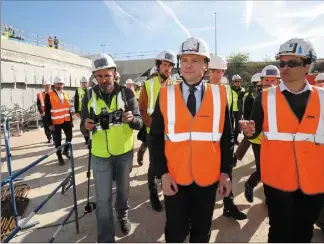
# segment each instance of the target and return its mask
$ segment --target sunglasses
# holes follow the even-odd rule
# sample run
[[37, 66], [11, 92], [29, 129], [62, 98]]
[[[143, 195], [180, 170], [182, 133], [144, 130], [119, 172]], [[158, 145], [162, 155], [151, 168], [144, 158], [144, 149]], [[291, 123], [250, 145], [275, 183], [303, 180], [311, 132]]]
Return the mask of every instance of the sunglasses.
[[291, 68], [293, 68], [303, 66], [303, 62], [302, 61], [292, 60], [288, 60], [287, 62], [283, 61], [280, 61], [279, 64], [280, 68], [284, 68], [286, 65]]

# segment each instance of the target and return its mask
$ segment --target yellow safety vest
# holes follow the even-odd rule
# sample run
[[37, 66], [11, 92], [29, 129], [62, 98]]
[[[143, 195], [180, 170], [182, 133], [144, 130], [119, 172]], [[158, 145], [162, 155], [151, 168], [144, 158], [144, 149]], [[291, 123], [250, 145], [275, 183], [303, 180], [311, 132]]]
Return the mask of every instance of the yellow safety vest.
[[[134, 146], [134, 134], [128, 123], [124, 123], [122, 124], [112, 125], [109, 129], [105, 130], [101, 129], [101, 127], [97, 125], [97, 130], [92, 135], [92, 146], [91, 153], [95, 156], [102, 158], [108, 158], [113, 155], [114, 156], [121, 155], [133, 150]], [[88, 103], [88, 108], [89, 114], [91, 106], [96, 116], [101, 113], [102, 108], [106, 108], [108, 112], [112, 112], [124, 107], [124, 102], [122, 98], [121, 92], [113, 96], [111, 102], [110, 107], [108, 107], [104, 100], [99, 97], [95, 93], [92, 88], [92, 95], [90, 100]]]
[[78, 111], [81, 111], [82, 105], [82, 100], [85, 94], [85, 92], [83, 88], [79, 87], [77, 90], [79, 99], [79, 102]]
[[140, 91], [142, 90], [139, 90], [135, 92], [136, 99], [138, 100], [140, 96]]
[[261, 145], [261, 142], [263, 137], [263, 133], [261, 132], [257, 138], [253, 139], [249, 139], [250, 142], [254, 144], [258, 144]]
[[[145, 81], [144, 84], [147, 94], [148, 99], [147, 108], [147, 114], [151, 116], [153, 114], [156, 102], [161, 86], [160, 80], [159, 80], [158, 76], [157, 76], [152, 79], [148, 80]], [[147, 125], [146, 128], [147, 134], [149, 134], [150, 130], [150, 129]]]
[[[235, 112], [239, 111], [238, 104], [238, 92], [234, 90], [232, 90], [233, 92], [233, 111]], [[243, 88], [242, 87], [241, 92], [245, 92], [245, 89]]]
[[226, 92], [227, 100], [229, 108], [231, 108], [231, 107], [233, 100], [233, 96], [231, 87], [228, 85], [224, 85], [226, 89]]

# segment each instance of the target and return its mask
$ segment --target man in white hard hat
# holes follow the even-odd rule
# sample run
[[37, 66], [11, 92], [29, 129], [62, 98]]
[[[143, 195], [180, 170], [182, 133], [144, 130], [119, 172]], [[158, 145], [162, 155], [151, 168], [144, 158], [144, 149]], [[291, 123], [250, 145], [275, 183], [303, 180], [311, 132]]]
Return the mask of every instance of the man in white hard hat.
[[314, 85], [321, 87], [323, 87], [324, 89], [324, 73], [321, 73], [317, 75], [315, 79], [316, 84]]
[[[74, 100], [74, 105], [76, 116], [79, 118], [81, 118], [82, 105], [82, 100], [84, 96], [87, 91], [88, 87], [88, 83], [89, 83], [87, 78], [83, 76], [80, 81], [80, 87], [78, 87], [75, 93]], [[84, 128], [84, 121], [81, 121], [80, 126], [80, 130], [84, 137], [85, 141], [85, 145], [88, 145], [89, 141], [89, 135], [88, 131]]]
[[153, 149], [154, 165], [157, 174], [162, 176], [162, 186], [166, 210], [166, 217], [165, 236], [166, 242], [184, 242], [188, 234], [190, 235], [189, 242], [209, 243], [212, 221], [217, 191], [222, 197], [230, 195], [231, 187], [230, 175], [232, 170], [233, 153], [234, 143], [229, 111], [226, 99], [226, 92], [218, 86], [212, 85], [202, 81], [207, 71], [210, 58], [210, 54], [207, 44], [201, 39], [194, 36], [185, 40], [181, 45], [178, 57], [181, 67], [183, 82], [171, 86], [161, 87], [153, 115], [153, 120], [150, 133], [152, 137], [154, 145]]
[[[223, 85], [221, 82], [222, 77], [223, 77], [225, 72], [227, 69], [227, 63], [225, 59], [221, 56], [217, 55], [215, 55], [211, 57], [208, 68], [209, 76], [209, 83], [211, 84], [220, 86], [220, 89], [224, 89], [226, 94], [227, 100], [228, 109], [229, 109], [231, 117], [231, 120], [233, 120], [232, 103], [233, 105], [233, 97], [231, 88], [227, 85]], [[234, 195], [232, 191], [231, 191], [228, 197], [224, 197], [223, 201], [224, 203], [223, 215], [227, 217], [230, 217], [236, 220], [243, 220], [247, 218], [247, 215], [241, 211], [239, 209], [235, 204], [234, 201]], [[232, 179], [232, 175], [230, 175], [231, 181]]]
[[128, 234], [131, 230], [131, 225], [128, 219], [128, 212], [129, 206], [128, 202], [130, 182], [130, 174], [132, 167], [134, 148], [134, 130], [139, 130], [142, 126], [142, 122], [136, 98], [132, 90], [120, 85], [115, 81], [116, 71], [116, 65], [112, 57], [106, 54], [98, 54], [93, 57], [93, 74], [99, 83], [89, 91], [89, 95], [86, 93], [83, 100], [82, 113], [82, 119], [85, 120], [85, 127], [92, 134], [91, 149], [91, 159], [94, 177], [97, 201], [96, 215], [97, 225], [98, 242], [103, 242], [108, 243], [115, 242], [115, 228], [114, 224], [112, 195], [113, 181], [115, 181], [117, 190], [116, 199], [114, 207], [117, 213], [117, 217], [121, 230], [124, 234]]
[[49, 125], [50, 127], [48, 119], [45, 115], [45, 95], [51, 91], [51, 81], [47, 80], [48, 81], [44, 81], [43, 85], [44, 91], [37, 93], [37, 107], [42, 119], [44, 130], [46, 136], [49, 144], [50, 143], [52, 142], [52, 134], [54, 140], [54, 133], [50, 130]]
[[130, 89], [134, 90], [134, 83], [132, 79], [127, 79], [125, 83], [126, 84], [126, 88], [127, 87]]
[[269, 226], [268, 242], [291, 243], [296, 242], [309, 244], [312, 240], [314, 225], [323, 207], [324, 199], [324, 130], [321, 111], [324, 111], [324, 90], [315, 86], [311, 86], [306, 79], [306, 75], [309, 71], [312, 63], [316, 61], [317, 57], [314, 47], [310, 41], [299, 38], [293, 38], [281, 45], [276, 58], [280, 60], [279, 64], [282, 81], [278, 86], [271, 87], [262, 91], [255, 100], [250, 120], [241, 121], [242, 130], [251, 140], [262, 134], [260, 165], [261, 175], [268, 207]]
[[[156, 179], [156, 175], [154, 169], [152, 148], [153, 146], [151, 138], [149, 134], [152, 121], [152, 114], [153, 114], [156, 101], [160, 88], [166, 86], [173, 84], [171, 77], [171, 73], [176, 61], [175, 53], [165, 50], [160, 52], [157, 56], [155, 63], [158, 74], [156, 77], [150, 79], [145, 81], [142, 89], [140, 94], [139, 103], [140, 111], [143, 118], [143, 121], [146, 127], [147, 137], [147, 143], [149, 151], [149, 156], [148, 183], [150, 203], [151, 203], [153, 209], [158, 212], [162, 211], [162, 205], [159, 199]], [[138, 151], [139, 157], [138, 163], [141, 165], [144, 153], [144, 151], [140, 150]]]
[[136, 81], [134, 84], [134, 88], [136, 99], [139, 100], [140, 93], [142, 84], [141, 83], [140, 81]]
[[[61, 142], [62, 138], [61, 135], [63, 130], [66, 137], [66, 142], [72, 142], [72, 129], [73, 125], [72, 121], [72, 117], [70, 109], [71, 105], [70, 105], [68, 93], [63, 90], [65, 82], [64, 78], [57, 76], [59, 77], [55, 77], [54, 82], [55, 89], [45, 95], [45, 114], [49, 120], [50, 127], [53, 132], [54, 130], [55, 138], [55, 148], [61, 146]], [[57, 153], [59, 165], [64, 165], [65, 163], [63, 159], [61, 150], [58, 150]], [[68, 147], [64, 147], [63, 153], [69, 160], [71, 157], [70, 151]]]

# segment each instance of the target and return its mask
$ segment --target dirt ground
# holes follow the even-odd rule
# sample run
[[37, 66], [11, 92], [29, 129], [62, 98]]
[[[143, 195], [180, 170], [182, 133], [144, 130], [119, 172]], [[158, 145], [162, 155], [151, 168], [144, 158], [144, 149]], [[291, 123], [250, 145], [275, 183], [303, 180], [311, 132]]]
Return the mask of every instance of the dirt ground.
[[[252, 150], [250, 149], [243, 160], [239, 162], [233, 173], [233, 186], [236, 204], [248, 215], [248, 220], [236, 221], [222, 216], [223, 206], [223, 200], [218, 198], [215, 204], [210, 242], [267, 242], [268, 225], [267, 210], [263, 202], [263, 190], [261, 184], [255, 190], [255, 200], [253, 204], [248, 203], [244, 197], [244, 183], [255, 168]], [[148, 199], [147, 172], [148, 166], [148, 152], [146, 152], [143, 166], [139, 167], [136, 161], [140, 141], [136, 141], [133, 168], [131, 175], [130, 204], [129, 218], [132, 224], [132, 230], [129, 235], [124, 236], [116, 224], [116, 242], [164, 242], [165, 212], [157, 213], [151, 209]], [[79, 216], [84, 216], [79, 220], [80, 234], [76, 234], [75, 223], [67, 224], [58, 234], [54, 242], [96, 242], [96, 221], [94, 212], [84, 215], [84, 209], [87, 193], [87, 180], [86, 175], [88, 160], [88, 151], [76, 120], [73, 135], [73, 151], [75, 162], [76, 187], [77, 195]], [[52, 155], [19, 177], [32, 188], [28, 195], [30, 202], [25, 212], [24, 218], [43, 200], [47, 197], [56, 186], [69, 174], [70, 164], [67, 159], [65, 166], [58, 166], [56, 155]], [[36, 229], [46, 225], [60, 223], [73, 206], [73, 192], [71, 187], [63, 196], [59, 190], [53, 197], [29, 222], [39, 221], [40, 223], [33, 228], [18, 233], [12, 242], [47, 242], [55, 231], [57, 227], [42, 229]], [[24, 133], [19, 137], [11, 137], [10, 141], [12, 157], [12, 167], [14, 172], [24, 167], [48, 152], [54, 148], [53, 144], [48, 144], [42, 128]], [[324, 242], [324, 237], [319, 228], [315, 226], [313, 242]], [[2, 179], [8, 175], [6, 162], [2, 162], [1, 175]], [[94, 181], [91, 179], [91, 200], [95, 201]], [[2, 145], [1, 157], [5, 157], [5, 150]], [[160, 197], [163, 202], [163, 196], [161, 192]], [[74, 215], [70, 218], [74, 220]], [[1, 144], [4, 145], [4, 139]]]

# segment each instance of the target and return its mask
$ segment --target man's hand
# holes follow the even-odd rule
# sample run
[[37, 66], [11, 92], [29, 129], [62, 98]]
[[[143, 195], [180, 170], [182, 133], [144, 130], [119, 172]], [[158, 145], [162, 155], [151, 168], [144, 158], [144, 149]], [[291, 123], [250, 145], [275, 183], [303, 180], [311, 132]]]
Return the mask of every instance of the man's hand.
[[126, 111], [128, 112], [123, 112], [122, 122], [125, 123], [132, 122], [134, 118], [133, 113], [132, 115], [132, 111]]
[[228, 197], [231, 191], [232, 186], [230, 178], [228, 174], [222, 173], [221, 174], [218, 187], [218, 194], [222, 197]]
[[85, 121], [84, 125], [87, 130], [90, 131], [94, 130], [96, 127], [96, 125], [93, 120], [87, 118]]
[[239, 122], [242, 130], [243, 130], [244, 135], [245, 135], [249, 137], [254, 135], [255, 131], [255, 122], [252, 120], [240, 120]]
[[54, 131], [55, 130], [55, 126], [53, 125], [52, 125], [48, 127], [51, 129], [49, 130]]
[[167, 196], [171, 196], [176, 194], [178, 192], [178, 188], [176, 183], [169, 173], [165, 173], [167, 174], [162, 175], [162, 186], [163, 194]]

